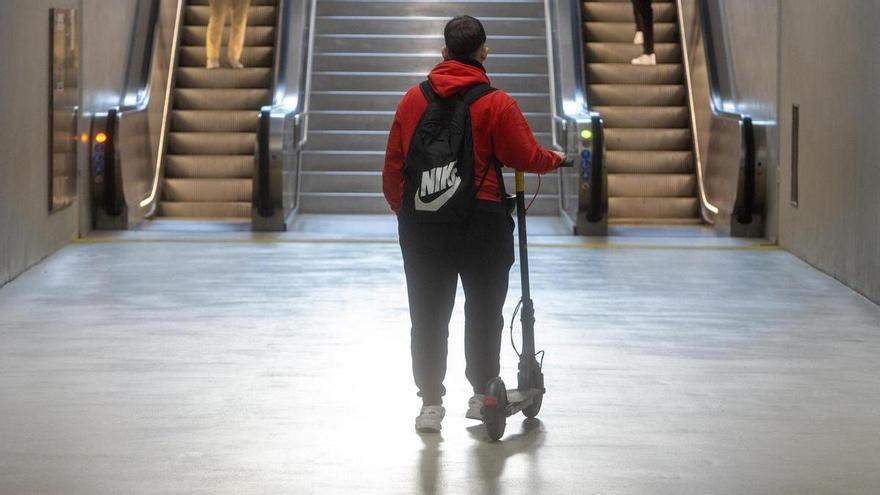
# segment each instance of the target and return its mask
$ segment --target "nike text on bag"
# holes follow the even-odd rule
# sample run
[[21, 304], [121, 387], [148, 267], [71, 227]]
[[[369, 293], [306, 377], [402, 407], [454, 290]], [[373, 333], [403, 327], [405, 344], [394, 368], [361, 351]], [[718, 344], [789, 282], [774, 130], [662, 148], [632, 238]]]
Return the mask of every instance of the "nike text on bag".
[[463, 96], [455, 95], [448, 98], [439, 98], [426, 80], [420, 87], [429, 103], [413, 134], [404, 165], [404, 195], [401, 215], [420, 222], [454, 222], [464, 220], [469, 214], [473, 206], [478, 188], [474, 183], [474, 162], [473, 141], [469, 106], [480, 97], [494, 90], [491, 86], [483, 84], [472, 87]]

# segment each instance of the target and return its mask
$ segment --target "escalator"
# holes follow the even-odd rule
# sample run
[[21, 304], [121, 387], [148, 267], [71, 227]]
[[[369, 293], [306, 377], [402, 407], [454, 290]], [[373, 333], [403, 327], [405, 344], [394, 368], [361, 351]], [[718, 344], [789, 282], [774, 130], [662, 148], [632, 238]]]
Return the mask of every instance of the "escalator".
[[251, 218], [254, 162], [259, 109], [271, 103], [277, 14], [275, 0], [253, 0], [250, 7], [244, 48], [241, 59], [245, 69], [226, 68], [226, 43], [230, 30], [228, 26], [224, 29], [220, 69], [207, 70], [205, 45], [210, 8], [208, 0], [189, 0], [186, 5], [180, 35], [177, 67], [169, 119], [170, 123], [164, 167], [164, 175], [157, 212], [159, 217], [228, 219]]
[[695, 163], [686, 83], [675, 2], [669, 0], [657, 0], [653, 2], [657, 66], [632, 66], [629, 60], [641, 54], [642, 46], [633, 44], [635, 29], [632, 6], [629, 1], [611, 0], [589, 0], [582, 3], [587, 92], [591, 110], [601, 115], [605, 123], [605, 135], [609, 221], [616, 223], [636, 223], [695, 224], [701, 222], [697, 172]]

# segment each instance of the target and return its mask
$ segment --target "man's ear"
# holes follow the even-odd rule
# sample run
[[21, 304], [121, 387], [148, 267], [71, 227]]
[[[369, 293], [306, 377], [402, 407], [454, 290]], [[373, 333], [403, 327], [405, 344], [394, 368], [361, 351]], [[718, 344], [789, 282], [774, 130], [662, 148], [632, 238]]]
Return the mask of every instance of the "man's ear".
[[441, 51], [442, 56], [444, 60], [448, 60], [449, 58], [449, 52], [448, 48], [444, 46]]
[[480, 61], [482, 62], [486, 60], [488, 56], [489, 52], [489, 47], [485, 44], [481, 47], [480, 52]]

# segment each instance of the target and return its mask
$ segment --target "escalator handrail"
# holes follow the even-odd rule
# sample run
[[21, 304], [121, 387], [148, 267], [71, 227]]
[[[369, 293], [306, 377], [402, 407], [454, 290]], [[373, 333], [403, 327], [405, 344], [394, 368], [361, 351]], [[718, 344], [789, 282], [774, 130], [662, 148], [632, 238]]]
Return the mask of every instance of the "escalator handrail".
[[[292, 33], [288, 28], [294, 15], [293, 0], [278, 0], [279, 11], [276, 23], [274, 76], [272, 88], [273, 99], [271, 104], [260, 109], [257, 139], [257, 193], [255, 199], [257, 209], [261, 217], [270, 217], [274, 211], [271, 195], [270, 175], [271, 153], [271, 123], [273, 116], [285, 118], [292, 117], [298, 123], [306, 121], [305, 117], [308, 112], [308, 86], [310, 82], [311, 60], [311, 49], [314, 33], [315, 0], [305, 0], [303, 5], [307, 7], [308, 18], [304, 26], [305, 33]], [[301, 64], [298, 82], [288, 80], [288, 52], [291, 48], [301, 50], [297, 61]], [[299, 152], [307, 142], [307, 133], [301, 129], [301, 138], [294, 142], [294, 151]], [[291, 38], [297, 34], [308, 34], [308, 41], [300, 37], [301, 43], [291, 43]]]
[[710, 105], [713, 116], [737, 122], [741, 130], [742, 164], [744, 174], [743, 191], [743, 202], [735, 208], [734, 213], [738, 222], [744, 224], [751, 223], [754, 212], [756, 192], [756, 177], [757, 171], [753, 119], [747, 114], [728, 111], [721, 107], [720, 85], [720, 73], [714, 44], [716, 39], [709, 11], [710, 7], [707, 0], [697, 0], [698, 12], [703, 36], [704, 50], [706, 54], [707, 71], [709, 76], [710, 100]]

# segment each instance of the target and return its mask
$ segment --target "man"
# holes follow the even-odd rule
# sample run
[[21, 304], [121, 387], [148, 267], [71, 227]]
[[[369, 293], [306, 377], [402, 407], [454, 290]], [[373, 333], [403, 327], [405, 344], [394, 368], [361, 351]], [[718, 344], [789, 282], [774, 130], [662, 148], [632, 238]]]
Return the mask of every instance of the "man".
[[232, 68], [239, 69], [243, 68], [240, 58], [243, 50], [250, 0], [210, 0], [210, 13], [206, 41], [206, 51], [207, 55], [206, 68], [212, 70], [220, 67], [219, 57], [221, 41], [227, 14], [231, 14], [230, 26], [230, 34], [228, 42], [227, 55], [228, 62]]
[[654, 48], [654, 33], [652, 4], [651, 0], [632, 0], [636, 27], [636, 32], [634, 40], [634, 44], [643, 46], [643, 54], [631, 60], [632, 65], [656, 65], [656, 58]]
[[[554, 170], [562, 160], [562, 154], [543, 149], [537, 143], [516, 102], [506, 93], [488, 88], [489, 81], [482, 63], [488, 56], [485, 31], [478, 19], [462, 15], [448, 22], [444, 31], [443, 61], [428, 74], [428, 84], [411, 88], [399, 103], [388, 140], [383, 175], [383, 189], [388, 204], [398, 216], [400, 242], [406, 275], [411, 322], [411, 349], [414, 380], [424, 403], [415, 424], [418, 431], [439, 432], [445, 411], [442, 402], [446, 369], [448, 327], [460, 275], [465, 295], [465, 331], [466, 375], [474, 391], [466, 417], [480, 420], [484, 389], [488, 380], [499, 374], [499, 358], [503, 323], [502, 309], [507, 294], [509, 270], [513, 262], [513, 222], [502, 200], [503, 184], [499, 163], [522, 171], [545, 173]], [[413, 156], [423, 156], [419, 141], [425, 133], [419, 122], [436, 101], [448, 102], [460, 97], [468, 103], [472, 143], [466, 140], [474, 156], [442, 163], [447, 164], [422, 174], [428, 184], [407, 185], [404, 180], [412, 182], [412, 168], [424, 165], [413, 160]], [[466, 215], [458, 221], [422, 221], [436, 206], [427, 205], [419, 196], [446, 186], [434, 203], [458, 186], [458, 161], [473, 163], [472, 174], [465, 179], [473, 182]], [[474, 88], [487, 90], [474, 97]]]

